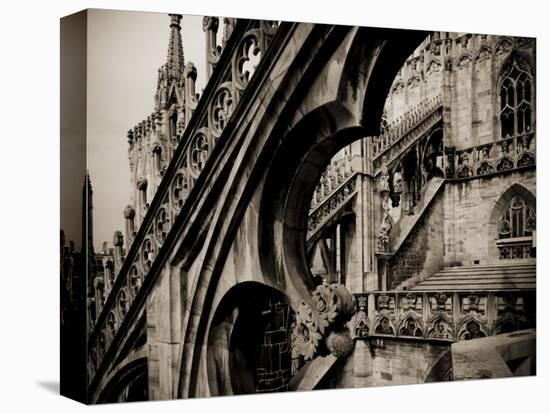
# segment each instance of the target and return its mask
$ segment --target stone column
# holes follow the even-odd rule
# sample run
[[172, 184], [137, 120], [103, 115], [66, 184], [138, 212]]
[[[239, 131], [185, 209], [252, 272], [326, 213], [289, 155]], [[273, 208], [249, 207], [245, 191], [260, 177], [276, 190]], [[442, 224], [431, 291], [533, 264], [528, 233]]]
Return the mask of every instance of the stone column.
[[186, 96], [185, 101], [185, 115], [186, 123], [188, 123], [192, 115], [198, 101], [196, 93], [195, 84], [197, 76], [197, 70], [195, 66], [192, 62], [188, 62], [185, 68], [185, 92]]
[[134, 221], [135, 215], [135, 209], [129, 204], [124, 211], [125, 225], [127, 245], [128, 250], [132, 241], [135, 236], [135, 225]]
[[102, 308], [104, 304], [105, 298], [104, 282], [102, 278], [100, 277], [96, 277], [94, 281], [95, 295], [96, 317], [101, 313]]
[[219, 56], [219, 51], [217, 47], [216, 40], [216, 36], [218, 29], [219, 23], [219, 19], [216, 17], [205, 16], [203, 19], [203, 30], [206, 34], [206, 60], [207, 78], [210, 78], [211, 75], [216, 63]]
[[147, 192], [148, 182], [147, 178], [143, 177], [141, 177], [138, 182], [137, 185], [139, 196], [139, 205], [140, 223], [143, 218], [148, 207], [147, 196]]
[[105, 296], [108, 296], [109, 292], [111, 291], [114, 280], [113, 263], [112, 259], [108, 257], [103, 259], [104, 279], [105, 292]]
[[119, 274], [118, 273], [122, 265], [123, 259], [123, 245], [124, 239], [121, 231], [115, 231], [113, 239], [113, 243], [115, 247], [115, 264], [114, 262], [115, 268], [115, 274]]

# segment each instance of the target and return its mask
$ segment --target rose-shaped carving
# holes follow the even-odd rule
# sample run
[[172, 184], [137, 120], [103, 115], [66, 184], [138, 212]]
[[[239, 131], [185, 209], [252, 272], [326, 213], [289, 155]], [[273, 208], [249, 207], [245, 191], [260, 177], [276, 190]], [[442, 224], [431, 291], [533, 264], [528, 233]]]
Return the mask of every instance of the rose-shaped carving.
[[318, 330], [317, 325], [314, 324], [312, 317], [314, 313], [308, 305], [303, 301], [299, 306], [296, 315], [296, 322], [292, 334], [293, 344], [294, 346], [293, 353], [300, 355], [306, 360], [312, 359], [315, 354], [316, 354], [317, 348], [322, 337]]
[[304, 360], [309, 360], [313, 358], [316, 353], [319, 342], [322, 336], [319, 332], [311, 330], [309, 327], [301, 323], [297, 323], [295, 329], [295, 339], [294, 346], [295, 352], [299, 355], [303, 356]]
[[312, 312], [312, 318], [313, 322], [318, 328], [319, 332], [323, 334], [330, 323], [334, 322], [337, 315], [337, 300], [334, 293], [327, 284], [318, 285], [313, 294], [313, 300], [315, 307]]
[[335, 284], [323, 284], [316, 287], [312, 295], [313, 308], [304, 302], [299, 305], [296, 314], [296, 324], [293, 330], [293, 354], [303, 356], [307, 361], [317, 355], [326, 355], [328, 350], [337, 357], [346, 356], [353, 351], [353, 342], [349, 331], [344, 325], [355, 313], [355, 299], [343, 285]]

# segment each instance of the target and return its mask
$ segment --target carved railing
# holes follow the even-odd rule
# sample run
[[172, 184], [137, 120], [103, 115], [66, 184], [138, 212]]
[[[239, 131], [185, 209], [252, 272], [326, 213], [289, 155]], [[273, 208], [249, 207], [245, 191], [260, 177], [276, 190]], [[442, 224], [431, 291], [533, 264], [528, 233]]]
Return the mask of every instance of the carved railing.
[[371, 337], [398, 337], [445, 341], [451, 342], [488, 336], [529, 328], [535, 326], [536, 291], [532, 290], [480, 291], [446, 291], [404, 291], [370, 292], [355, 295], [358, 311], [350, 323], [353, 338], [364, 339]]
[[[110, 290], [106, 295], [102, 309], [90, 333], [88, 341], [89, 356], [88, 363], [91, 383], [112, 343], [122, 334], [119, 329], [146, 279], [159, 251], [162, 247], [175, 220], [185, 203], [192, 187], [201, 173], [219, 139], [222, 135], [234, 111], [254, 72], [255, 65], [259, 64], [278, 28], [278, 24], [274, 22], [249, 20], [238, 20], [219, 57], [212, 63], [215, 67], [207, 85], [186, 128], [175, 152], [125, 258], [118, 273], [114, 279]], [[117, 239], [114, 244], [121, 249], [122, 241]]]
[[504, 239], [500, 239], [496, 241], [498, 252], [498, 256], [499, 260], [518, 259], [527, 259], [535, 257], [535, 250], [533, 247], [533, 237], [516, 237], [514, 238]]
[[354, 173], [354, 169], [352, 163], [351, 155], [346, 154], [344, 157], [332, 161], [323, 173], [314, 191], [314, 194], [310, 206], [310, 213], [314, 210], [335, 192], [340, 188], [341, 184], [345, 181]]
[[345, 155], [344, 157], [337, 160], [332, 161], [323, 173], [315, 189], [310, 206], [308, 221], [308, 240], [314, 234], [344, 205], [356, 194], [356, 180], [357, 172], [354, 171], [351, 156]]
[[425, 100], [388, 125], [385, 131], [379, 136], [372, 138], [372, 145], [371, 143], [373, 168], [375, 175], [379, 174], [383, 166], [383, 158], [388, 165], [406, 151], [438, 122], [442, 120], [442, 99], [440, 94], [436, 96]]
[[322, 200], [310, 211], [308, 218], [308, 231], [306, 239], [308, 240], [316, 234], [318, 230], [322, 228], [336, 213], [354, 197], [357, 192], [357, 178], [359, 173], [352, 173]]
[[534, 132], [524, 134], [520, 135], [499, 140], [499, 141], [473, 147], [458, 151], [454, 151], [447, 153], [447, 160], [446, 177], [452, 179], [463, 179], [474, 178], [491, 174], [535, 165], [536, 161], [536, 141]]

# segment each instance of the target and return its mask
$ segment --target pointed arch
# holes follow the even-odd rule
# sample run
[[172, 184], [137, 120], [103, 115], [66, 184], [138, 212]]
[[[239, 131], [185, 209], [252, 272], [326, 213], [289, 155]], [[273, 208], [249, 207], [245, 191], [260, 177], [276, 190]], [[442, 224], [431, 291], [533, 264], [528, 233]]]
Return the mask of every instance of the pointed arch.
[[500, 112], [501, 138], [506, 138], [531, 132], [533, 130], [534, 118], [534, 95], [535, 91], [533, 71], [528, 61], [516, 52], [512, 52], [503, 64], [498, 81], [497, 88], [499, 96], [500, 108]]
[[450, 349], [442, 352], [435, 362], [431, 366], [428, 370], [426, 376], [424, 380], [425, 383], [447, 381], [453, 381], [452, 370], [452, 355]]
[[463, 53], [463, 54], [459, 56], [456, 60], [456, 65], [459, 69], [463, 69], [467, 67], [472, 63], [473, 59], [471, 54], [469, 53]]
[[443, 166], [444, 151], [443, 142], [443, 127], [437, 126], [430, 131], [426, 140], [422, 148], [421, 161], [427, 181], [434, 177], [444, 177]]
[[217, 306], [209, 330], [207, 342], [207, 358], [208, 384], [211, 395], [229, 395], [261, 392], [286, 391], [292, 370], [292, 364], [299, 362], [293, 359], [290, 345], [292, 324], [294, 320], [294, 313], [288, 303], [288, 298], [282, 291], [258, 282], [242, 282], [230, 288]]
[[485, 61], [490, 59], [492, 55], [492, 51], [490, 47], [486, 45], [483, 45], [479, 50], [475, 56], [474, 60], [476, 64], [478, 64]]
[[142, 348], [137, 351], [132, 353], [117, 365], [103, 380], [99, 385], [97, 391], [91, 396], [91, 400], [95, 403], [103, 403], [140, 401], [144, 401], [148, 399], [147, 390], [148, 365], [146, 355], [146, 349]]
[[533, 238], [533, 231], [536, 225], [536, 197], [527, 189], [519, 184], [515, 183], [506, 190], [501, 196], [496, 203], [491, 214], [489, 222], [489, 252], [494, 252], [494, 258], [502, 259], [527, 258], [535, 252], [531, 250]]

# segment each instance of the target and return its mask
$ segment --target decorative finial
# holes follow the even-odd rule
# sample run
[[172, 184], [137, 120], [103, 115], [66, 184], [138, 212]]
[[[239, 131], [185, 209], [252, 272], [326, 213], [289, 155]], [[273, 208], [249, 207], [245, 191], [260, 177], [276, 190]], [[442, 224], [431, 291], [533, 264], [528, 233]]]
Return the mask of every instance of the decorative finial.
[[182, 15], [178, 14], [169, 14], [171, 21], [171, 25], [169, 26], [174, 27], [175, 25], [177, 29], [181, 29], [180, 23], [182, 18]]
[[172, 78], [181, 76], [181, 74], [184, 68], [184, 57], [182, 43], [180, 21], [181, 23], [182, 16], [177, 14], [170, 14], [171, 23], [170, 26], [170, 34], [166, 66], [168, 70], [168, 75]]

